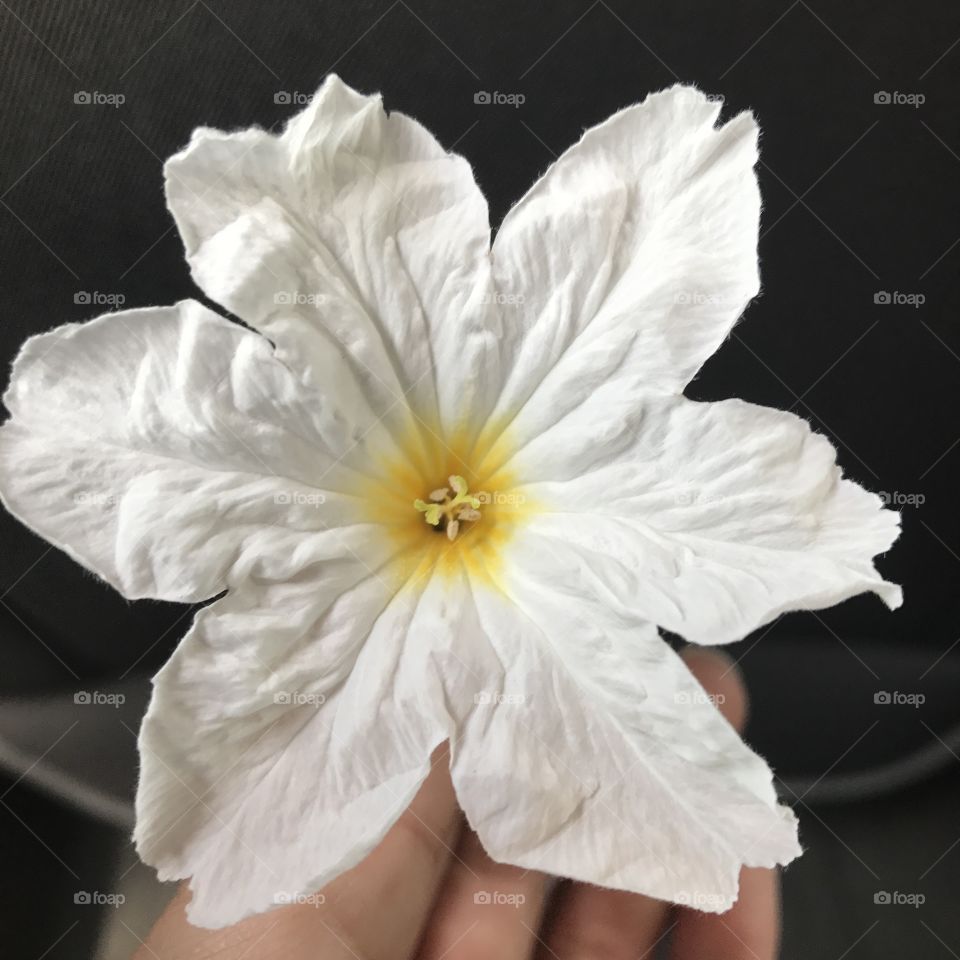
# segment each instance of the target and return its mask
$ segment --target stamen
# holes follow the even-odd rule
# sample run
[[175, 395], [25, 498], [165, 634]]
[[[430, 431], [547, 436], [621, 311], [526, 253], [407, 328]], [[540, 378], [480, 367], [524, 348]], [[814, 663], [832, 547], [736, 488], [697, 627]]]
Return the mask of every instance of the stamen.
[[[486, 494], [473, 495], [469, 494], [467, 481], [461, 476], [453, 475], [449, 478], [449, 487], [437, 488], [428, 494], [428, 502], [418, 499], [414, 501], [414, 509], [423, 513], [426, 522], [439, 530], [444, 530], [451, 542], [455, 540], [461, 528], [461, 522], [475, 523], [481, 519], [480, 506], [486, 499]], [[451, 499], [450, 494], [451, 487], [455, 494]]]

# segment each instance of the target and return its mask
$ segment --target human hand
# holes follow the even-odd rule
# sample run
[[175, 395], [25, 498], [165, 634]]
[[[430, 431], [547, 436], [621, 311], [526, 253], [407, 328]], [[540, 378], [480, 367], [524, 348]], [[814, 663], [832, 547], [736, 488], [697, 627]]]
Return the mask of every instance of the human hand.
[[[774, 960], [779, 938], [779, 885], [776, 870], [743, 869], [738, 902], [727, 914], [707, 914], [633, 894], [567, 881], [555, 882], [544, 874], [493, 862], [485, 853], [475, 833], [466, 826], [456, 800], [448, 769], [448, 745], [442, 746], [433, 757], [433, 769], [412, 803], [378, 846], [364, 861], [326, 887], [318, 896], [262, 914], [220, 931], [191, 927], [184, 914], [191, 893], [184, 884], [133, 960], [413, 960], [488, 960], [589, 960], [635, 960], [654, 956], [658, 944], [670, 938], [671, 960]], [[746, 694], [736, 669], [725, 655], [713, 649], [689, 647], [683, 655], [687, 665], [730, 722], [740, 731], [746, 717]]]

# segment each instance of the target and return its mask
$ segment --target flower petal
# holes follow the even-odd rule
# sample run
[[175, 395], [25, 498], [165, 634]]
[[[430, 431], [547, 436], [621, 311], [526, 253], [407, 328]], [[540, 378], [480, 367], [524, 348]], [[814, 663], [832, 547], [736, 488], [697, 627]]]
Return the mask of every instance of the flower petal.
[[265, 568], [291, 562], [293, 550], [319, 557], [331, 553], [329, 530], [352, 528], [351, 538], [367, 543], [360, 502], [350, 492], [357, 471], [374, 471], [367, 446], [390, 444], [356, 387], [343, 377], [336, 402], [310, 392], [275, 356], [267, 339], [219, 317], [198, 303], [187, 301], [172, 307], [111, 313], [83, 325], [68, 325], [28, 340], [16, 362], [5, 402], [13, 417], [0, 430], [0, 489], [6, 507], [30, 527], [131, 598], [146, 597], [185, 601], [203, 600]]
[[842, 477], [832, 445], [795, 415], [734, 400], [700, 404], [681, 397], [650, 397], [638, 408], [611, 386], [599, 392], [609, 414], [599, 429], [587, 410], [576, 411], [518, 452], [509, 467], [520, 479], [522, 492], [538, 505], [511, 555], [511, 564], [536, 568], [552, 562], [551, 582], [582, 590], [584, 586], [629, 617], [632, 613], [701, 644], [731, 643], [789, 609], [822, 609], [866, 590], [874, 591], [892, 608], [901, 602], [900, 588], [881, 579], [871, 559], [889, 548], [899, 532], [898, 514], [885, 509], [879, 498]]
[[180, 229], [194, 277], [208, 295], [272, 338], [282, 359], [318, 385], [329, 373], [326, 343], [332, 340], [374, 401], [374, 409], [392, 423], [403, 416], [407, 401], [431, 426], [454, 430], [468, 411], [478, 417], [491, 402], [485, 394], [499, 364], [497, 314], [491, 291], [487, 205], [465, 160], [445, 152], [427, 130], [402, 113], [385, 114], [379, 96], [362, 96], [331, 74], [304, 111], [292, 119], [280, 137], [255, 129], [229, 134], [209, 129], [197, 129], [189, 146], [166, 163], [167, 201]]
[[312, 893], [370, 853], [410, 802], [428, 772], [432, 750], [455, 733], [486, 667], [478, 663], [479, 648], [456, 650], [464, 594], [439, 581], [411, 582], [394, 595], [380, 576], [345, 558], [321, 573], [309, 570], [287, 582], [261, 582], [200, 611], [190, 634], [158, 676], [140, 740], [142, 767], [138, 791], [136, 841], [140, 857], [157, 868], [161, 879], [192, 877], [193, 898], [187, 914], [194, 925], [220, 927], [269, 908], [279, 896]]
[[503, 687], [469, 718], [454, 754], [453, 780], [468, 820], [493, 858], [532, 869], [718, 911], [726, 910], [735, 898], [740, 865], [767, 866], [788, 862], [799, 853], [793, 814], [777, 806], [767, 765], [745, 746], [683, 664], [651, 625], [628, 625], [598, 602], [591, 604], [574, 595], [565, 597], [522, 575], [505, 582], [510, 598], [479, 588], [475, 593], [481, 626], [504, 665]]
[[725, 337], [759, 286], [756, 250], [760, 202], [753, 166], [757, 156], [757, 128], [750, 113], [742, 113], [720, 128], [714, 127], [721, 105], [691, 87], [675, 86], [624, 110], [586, 132], [581, 141], [564, 153], [506, 217], [492, 247], [498, 297], [519, 321], [504, 326], [515, 333], [506, 346], [517, 357], [496, 408], [494, 424], [508, 423], [515, 442], [524, 442], [582, 403], [587, 402], [598, 385], [612, 379], [627, 393], [679, 393]]

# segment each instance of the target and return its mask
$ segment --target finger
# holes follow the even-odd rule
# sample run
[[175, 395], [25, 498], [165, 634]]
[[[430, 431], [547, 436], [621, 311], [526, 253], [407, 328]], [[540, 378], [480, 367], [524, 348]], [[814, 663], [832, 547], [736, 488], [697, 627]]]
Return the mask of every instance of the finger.
[[567, 882], [559, 888], [537, 957], [541, 960], [585, 960], [602, 957], [606, 960], [633, 960], [647, 956], [644, 952], [661, 937], [668, 912], [667, 904], [640, 895], [592, 886], [588, 884]]
[[[669, 904], [645, 896], [601, 888], [581, 883], [565, 883], [558, 890], [544, 934], [544, 944], [538, 956], [546, 960], [580, 960], [601, 956], [613, 960], [633, 960], [651, 955], [654, 947], [664, 935], [671, 910]], [[681, 655], [690, 670], [731, 724], [739, 730], [745, 721], [747, 708], [746, 692], [739, 672], [728, 656], [712, 648], [687, 647]]]
[[708, 956], [714, 960], [774, 960], [778, 953], [780, 927], [779, 874], [775, 869], [746, 868], [741, 871], [739, 897], [733, 908], [725, 914], [709, 914], [687, 909], [679, 911], [671, 952], [672, 960], [696, 960]]
[[748, 716], [748, 696], [739, 667], [724, 651], [709, 647], [699, 647], [690, 645], [683, 649], [680, 655], [690, 671], [714, 702], [722, 714], [738, 733], [742, 733]]
[[[673, 934], [671, 956], [675, 960], [697, 960], [705, 956], [720, 960], [772, 960], [777, 956], [780, 930], [779, 871], [746, 867], [741, 872], [738, 900], [730, 911], [719, 915], [683, 908], [676, 911], [677, 923]], [[707, 657], [717, 651], [691, 647], [691, 653], [686, 657], [688, 664], [707, 691], [727, 697], [726, 703], [718, 705], [736, 729], [741, 730], [745, 724], [747, 704], [735, 666], [709, 662]]]
[[494, 862], [487, 854], [473, 830], [465, 830], [428, 924], [419, 956], [420, 960], [461, 960], [465, 958], [490, 957], [499, 960], [521, 960], [531, 955], [539, 926], [545, 897], [546, 877], [541, 873]]
[[320, 955], [326, 960], [355, 960], [356, 956], [377, 960], [409, 957], [414, 951], [463, 823], [449, 774], [449, 747], [445, 743], [432, 757], [432, 769], [412, 803], [370, 855], [307, 902], [277, 909], [251, 918], [224, 930], [205, 930], [191, 926], [183, 913], [191, 895], [185, 884], [153, 930], [135, 960], [150, 960], [154, 957], [229, 960], [255, 956], [264, 960], [311, 960]]

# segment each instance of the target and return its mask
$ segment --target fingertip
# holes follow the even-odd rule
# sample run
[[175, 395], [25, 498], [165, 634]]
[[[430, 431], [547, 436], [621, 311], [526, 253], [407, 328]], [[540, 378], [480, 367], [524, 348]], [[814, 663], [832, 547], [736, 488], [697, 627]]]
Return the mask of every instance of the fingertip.
[[745, 868], [741, 871], [739, 896], [736, 904], [724, 914], [704, 913], [685, 908], [679, 911], [671, 949], [671, 960], [699, 960], [704, 957], [725, 958], [732, 960], [773, 960], [777, 957], [780, 935], [779, 871], [761, 868]]
[[683, 649], [680, 655], [693, 675], [716, 704], [722, 714], [738, 732], [742, 732], [745, 726], [749, 709], [748, 696], [742, 674], [736, 662], [726, 653], [715, 648], [690, 645]]

